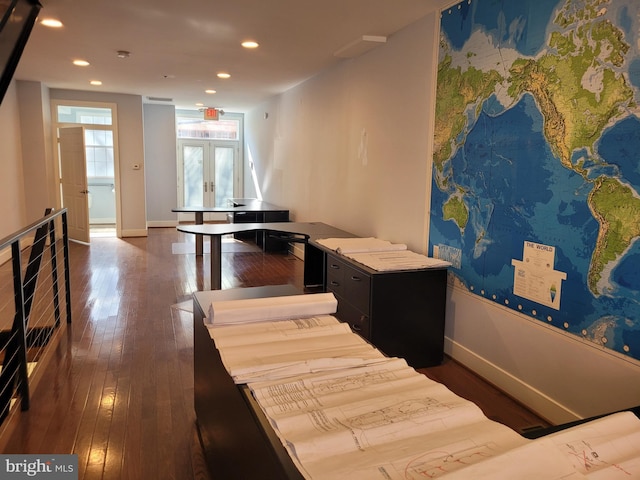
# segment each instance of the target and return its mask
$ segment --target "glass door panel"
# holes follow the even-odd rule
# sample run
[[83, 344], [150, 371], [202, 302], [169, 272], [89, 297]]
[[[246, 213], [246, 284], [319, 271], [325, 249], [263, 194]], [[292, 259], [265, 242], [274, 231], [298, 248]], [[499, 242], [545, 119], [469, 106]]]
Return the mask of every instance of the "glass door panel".
[[[237, 146], [224, 142], [200, 140], [178, 140], [179, 147], [178, 190], [178, 198], [179, 206], [190, 207], [207, 207], [226, 206], [226, 199], [234, 197], [237, 190], [238, 176], [236, 171], [239, 162]], [[226, 214], [204, 214], [205, 221], [226, 221]], [[186, 221], [193, 220], [193, 214], [179, 214], [178, 221]]]
[[214, 152], [215, 174], [214, 178], [215, 194], [215, 206], [224, 206], [227, 199], [234, 197], [234, 175], [235, 147], [219, 146], [214, 146]]
[[204, 146], [198, 145], [182, 145], [183, 167], [183, 206], [196, 206], [200, 207], [204, 206], [205, 164], [204, 160], [205, 150]]

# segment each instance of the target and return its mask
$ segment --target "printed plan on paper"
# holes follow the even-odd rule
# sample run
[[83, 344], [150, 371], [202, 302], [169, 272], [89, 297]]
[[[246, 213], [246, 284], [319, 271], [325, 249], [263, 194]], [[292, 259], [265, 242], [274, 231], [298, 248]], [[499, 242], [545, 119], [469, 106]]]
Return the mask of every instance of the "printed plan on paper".
[[617, 414], [537, 440], [527, 440], [509, 428], [487, 418], [478, 407], [409, 367], [403, 359], [386, 357], [329, 314], [312, 317], [278, 321], [216, 326], [215, 321], [207, 327], [227, 369], [237, 383], [246, 383], [300, 472], [308, 479], [390, 480], [415, 480], [429, 478], [464, 479], [618, 479], [640, 478], [640, 420], [631, 413]]

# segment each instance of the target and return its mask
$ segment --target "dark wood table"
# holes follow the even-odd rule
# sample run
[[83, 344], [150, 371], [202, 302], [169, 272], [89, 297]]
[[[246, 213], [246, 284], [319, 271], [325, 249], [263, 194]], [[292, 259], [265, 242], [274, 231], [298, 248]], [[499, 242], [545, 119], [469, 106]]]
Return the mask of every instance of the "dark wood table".
[[[204, 213], [229, 213], [233, 215], [234, 223], [239, 221], [241, 218], [244, 223], [267, 222], [289, 221], [289, 210], [280, 207], [270, 203], [255, 199], [239, 199], [229, 199], [227, 206], [216, 207], [186, 206], [173, 208], [171, 212], [180, 213], [193, 213], [195, 216], [195, 225], [204, 225]], [[196, 234], [196, 255], [203, 256], [203, 239], [202, 235]]]
[[217, 290], [221, 289], [221, 248], [223, 235], [254, 231], [265, 231], [277, 236], [279, 240], [289, 242], [300, 242], [305, 243], [305, 286], [312, 286], [324, 283], [320, 277], [324, 275], [324, 254], [320, 254], [314, 247], [313, 251], [307, 247], [309, 242], [320, 238], [337, 238], [354, 237], [354, 235], [321, 222], [268, 222], [264, 223], [181, 225], [176, 228], [183, 233], [189, 233], [210, 238], [211, 252], [210, 256], [211, 290]]
[[204, 323], [204, 318], [211, 302], [299, 294], [303, 293], [291, 285], [268, 286], [199, 292], [193, 294], [194, 318], [194, 405], [199, 436], [203, 451], [212, 476], [224, 480], [269, 479], [303, 480], [302, 476], [296, 467], [246, 385], [236, 385], [226, 370]]

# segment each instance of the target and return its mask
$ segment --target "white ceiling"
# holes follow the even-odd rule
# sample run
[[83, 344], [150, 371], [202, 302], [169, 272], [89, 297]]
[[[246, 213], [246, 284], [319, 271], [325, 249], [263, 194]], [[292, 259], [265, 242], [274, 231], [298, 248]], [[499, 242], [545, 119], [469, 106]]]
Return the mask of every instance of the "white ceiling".
[[[36, 23], [14, 76], [18, 79], [39, 81], [52, 88], [124, 93], [141, 95], [146, 103], [151, 96], [172, 99], [170, 103], [183, 108], [195, 108], [197, 102], [231, 111], [244, 111], [271, 96], [282, 92], [342, 60], [333, 53], [364, 35], [388, 36], [440, 7], [444, 0], [41, 0], [43, 7], [39, 18], [56, 17], [64, 23], [63, 29], [51, 29]], [[239, 44], [246, 39], [252, 39], [261, 43], [257, 50], [246, 50]], [[88, 68], [71, 65], [75, 58], [84, 58], [92, 64]], [[122, 60], [115, 55], [118, 50], [131, 51], [130, 57]], [[225, 70], [233, 76], [226, 80], [218, 79], [215, 74]], [[94, 87], [88, 83], [93, 79], [102, 80], [102, 86]], [[203, 93], [209, 87], [218, 91], [213, 96]]]

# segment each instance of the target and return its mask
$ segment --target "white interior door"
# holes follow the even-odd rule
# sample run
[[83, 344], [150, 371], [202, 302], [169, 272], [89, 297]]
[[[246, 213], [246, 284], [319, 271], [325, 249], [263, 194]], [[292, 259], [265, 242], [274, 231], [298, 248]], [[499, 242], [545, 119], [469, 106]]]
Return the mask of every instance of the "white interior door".
[[70, 127], [59, 129], [59, 153], [61, 172], [62, 203], [67, 209], [68, 234], [70, 239], [86, 243], [90, 242], [88, 194], [86, 167], [86, 155], [84, 135], [84, 127]]
[[[179, 174], [179, 205], [193, 207], [207, 207], [226, 206], [227, 198], [234, 198], [235, 188], [236, 167], [238, 159], [238, 149], [235, 144], [216, 141], [194, 140], [179, 140], [179, 161], [180, 165]], [[226, 214], [205, 214], [205, 221], [226, 221]], [[180, 220], [193, 220], [193, 214], [185, 214]]]

